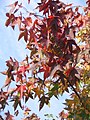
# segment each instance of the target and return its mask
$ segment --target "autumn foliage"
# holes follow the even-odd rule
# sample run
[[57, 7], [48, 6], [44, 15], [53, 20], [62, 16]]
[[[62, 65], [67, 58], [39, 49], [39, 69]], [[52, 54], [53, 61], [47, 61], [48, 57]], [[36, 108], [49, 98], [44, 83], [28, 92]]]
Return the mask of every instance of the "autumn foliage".
[[[40, 14], [33, 13], [27, 10], [22, 4], [17, 1], [9, 6], [10, 10], [7, 14], [6, 12], [7, 19], [5, 24], [8, 28], [10, 26], [13, 30], [17, 24], [20, 32], [18, 40], [24, 40], [26, 43], [26, 47], [30, 52], [30, 56], [26, 56], [24, 60], [20, 62], [17, 60], [10, 57], [10, 59], [6, 61], [7, 70], [1, 73], [6, 76], [5, 83], [0, 92], [0, 110], [4, 110], [9, 101], [13, 102], [14, 111], [16, 113], [18, 105], [20, 106], [22, 110], [27, 110], [23, 106], [21, 101], [23, 100], [26, 104], [30, 97], [32, 99], [38, 97], [39, 101], [39, 110], [41, 110], [46, 103], [46, 105], [50, 104], [50, 99], [54, 96], [57, 98], [65, 92], [65, 91], [71, 94], [71, 99], [66, 99], [65, 105], [68, 107], [64, 108], [68, 111], [68, 114], [62, 111], [60, 114], [61, 119], [74, 120], [78, 119], [79, 120], [90, 120], [90, 91], [89, 93], [90, 85], [90, 21], [90, 2], [89, 0], [86, 2], [87, 6], [86, 7], [78, 6], [74, 6], [71, 4], [66, 4], [58, 0], [40, 0], [42, 1], [36, 5], [38, 6], [34, 9], [38, 9]], [[14, 116], [10, 115], [9, 110], [6, 114], [8, 118], [5, 120], [13, 120]], [[20, 10], [22, 9], [28, 14], [24, 16]], [[79, 9], [83, 9], [82, 10], [84, 14], [81, 14]], [[12, 87], [11, 82], [16, 86]], [[31, 2], [28, 0], [28, 5]], [[5, 89], [7, 86], [7, 90]]]

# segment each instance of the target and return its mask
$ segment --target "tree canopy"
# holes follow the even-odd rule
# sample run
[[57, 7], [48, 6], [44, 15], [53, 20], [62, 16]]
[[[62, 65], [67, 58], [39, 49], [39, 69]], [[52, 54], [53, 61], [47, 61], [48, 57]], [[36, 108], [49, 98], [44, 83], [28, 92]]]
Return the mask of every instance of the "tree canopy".
[[[40, 120], [37, 115], [33, 114], [30, 116], [28, 116], [30, 109], [23, 106], [23, 102], [27, 103], [31, 97], [31, 99], [38, 97], [39, 101], [39, 111], [44, 107], [44, 104], [48, 105], [50, 104], [50, 100], [54, 95], [58, 99], [59, 95], [63, 95], [63, 93], [68, 92], [72, 98], [66, 99], [65, 103], [66, 107], [67, 113], [61, 112], [58, 116], [63, 120], [65, 119], [70, 120], [90, 120], [90, 21], [90, 1], [88, 0], [86, 2], [87, 6], [74, 6], [71, 4], [66, 4], [58, 0], [41, 0], [41, 2], [37, 3], [37, 7], [35, 9], [39, 10], [38, 14], [33, 12], [28, 11], [22, 4], [18, 1], [8, 6], [10, 7], [10, 11], [6, 13], [7, 19], [5, 24], [8, 28], [10, 26], [14, 30], [17, 25], [20, 32], [18, 39], [18, 41], [23, 39], [26, 43], [26, 49], [28, 49], [30, 53], [30, 56], [26, 56], [26, 58], [20, 62], [16, 59], [10, 57], [10, 59], [6, 61], [7, 70], [1, 72], [6, 76], [5, 85], [1, 88], [0, 93], [0, 110], [4, 110], [9, 101], [13, 103], [14, 112], [17, 117], [19, 111], [16, 110], [19, 105], [23, 111], [24, 110], [27, 115], [23, 120], [34, 120], [32, 119]], [[13, 120], [14, 116], [10, 114], [10, 111], [4, 114], [6, 115], [6, 120]], [[28, 14], [23, 15], [22, 9]], [[81, 8], [84, 14], [81, 14], [80, 10]], [[28, 4], [30, 4], [30, 0], [27, 0]], [[13, 89], [11, 83], [14, 84]]]

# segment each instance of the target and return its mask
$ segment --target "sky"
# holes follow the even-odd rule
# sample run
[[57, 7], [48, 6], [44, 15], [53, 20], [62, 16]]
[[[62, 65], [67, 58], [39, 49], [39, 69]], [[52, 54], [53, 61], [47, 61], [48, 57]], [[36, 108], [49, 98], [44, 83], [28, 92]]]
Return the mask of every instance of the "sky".
[[[25, 44], [23, 40], [22, 40], [19, 42], [17, 41], [19, 33], [17, 29], [16, 29], [13, 31], [9, 26], [8, 28], [6, 27], [5, 26], [6, 17], [5, 14], [7, 11], [7, 7], [5, 7], [9, 4], [14, 3], [12, 2], [16, 0], [0, 0], [0, 72], [5, 70], [6, 66], [5, 68], [5, 61], [9, 59], [9, 57], [11, 57], [15, 58], [20, 61], [24, 59], [27, 53], [28, 54], [29, 54], [27, 50], [25, 48]], [[32, 111], [33, 112], [35, 112], [38, 116], [42, 118], [41, 120], [44, 120], [44, 118], [43, 114], [47, 114], [48, 113], [56, 115], [58, 115], [59, 112], [63, 109], [64, 105], [61, 103], [64, 103], [65, 98], [68, 98], [69, 96], [68, 94], [64, 94], [58, 101], [56, 98], [52, 98], [50, 102], [51, 103], [50, 108], [47, 106], [45, 106], [39, 113], [38, 108], [38, 99], [34, 100], [35, 101], [31, 100], [30, 101], [28, 104], [28, 105]], [[74, 3], [74, 5], [85, 5], [85, 0], [64, 0], [64, 2], [69, 3]], [[31, 0], [31, 6], [30, 4], [29, 10], [33, 11], [31, 10], [36, 6], [36, 2], [40, 0]], [[3, 75], [0, 75], [0, 88], [3, 84], [5, 79]], [[17, 1], [22, 1], [24, 6], [27, 6], [27, 0], [19, 0]], [[11, 110], [13, 109], [11, 108], [10, 108]], [[23, 115], [19, 116], [22, 117], [22, 116]], [[8, 107], [7, 109], [9, 109]]]

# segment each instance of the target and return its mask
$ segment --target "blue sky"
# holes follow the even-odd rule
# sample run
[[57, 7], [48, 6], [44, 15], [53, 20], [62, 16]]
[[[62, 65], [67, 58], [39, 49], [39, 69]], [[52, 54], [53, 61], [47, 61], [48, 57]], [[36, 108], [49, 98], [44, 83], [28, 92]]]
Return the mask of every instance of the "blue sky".
[[[14, 58], [15, 58], [20, 61], [21, 60], [23, 60], [27, 53], [28, 54], [29, 54], [28, 51], [25, 50], [25, 46], [24, 41], [21, 40], [20, 42], [17, 41], [18, 35], [19, 34], [17, 28], [14, 32], [10, 27], [6, 28], [5, 26], [5, 22], [6, 18], [5, 14], [7, 11], [7, 7], [5, 7], [9, 4], [14, 3], [12, 2], [16, 0], [0, 0], [0, 42], [1, 40], [0, 45], [0, 71], [6, 70], [5, 69], [5, 61], [9, 59], [10, 55], [11, 56]], [[44, 120], [44, 118], [43, 114], [51, 113], [55, 115], [59, 115], [58, 114], [61, 110], [64, 107], [62, 103], [63, 103], [65, 98], [70, 97], [66, 94], [64, 94], [61, 98], [60, 96], [60, 100], [55, 99], [57, 98], [52, 98], [50, 102], [51, 103], [51, 107], [45, 106], [39, 113], [38, 108], [38, 100], [36, 99], [35, 101], [31, 100], [28, 104], [28, 105], [32, 111], [33, 112], [37, 113], [42, 119], [43, 120]], [[85, 0], [64, 0], [64, 2], [69, 3], [74, 3], [74, 5], [85, 5]], [[31, 10], [36, 6], [36, 2], [34, 2], [39, 0], [31, 0], [31, 5], [29, 9]], [[0, 75], [0, 88], [3, 84], [4, 82], [4, 78], [5, 79], [3, 75]], [[18, 1], [23, 1], [25, 6], [27, 5], [27, 0], [20, 0]]]

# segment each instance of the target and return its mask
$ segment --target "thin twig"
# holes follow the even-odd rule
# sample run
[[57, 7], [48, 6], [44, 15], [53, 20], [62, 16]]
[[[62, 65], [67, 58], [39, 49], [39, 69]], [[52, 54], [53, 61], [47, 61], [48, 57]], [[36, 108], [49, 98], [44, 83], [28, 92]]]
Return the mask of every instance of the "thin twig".
[[78, 93], [69, 80], [70, 79], [67, 79], [69, 84], [79, 99], [81, 103], [81, 98], [79, 94]]

